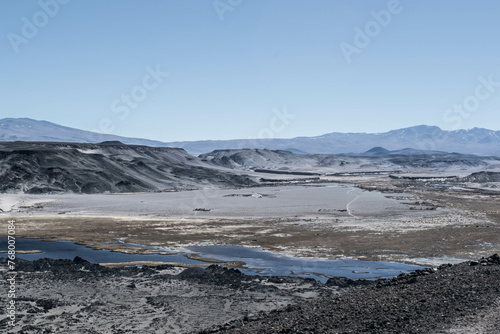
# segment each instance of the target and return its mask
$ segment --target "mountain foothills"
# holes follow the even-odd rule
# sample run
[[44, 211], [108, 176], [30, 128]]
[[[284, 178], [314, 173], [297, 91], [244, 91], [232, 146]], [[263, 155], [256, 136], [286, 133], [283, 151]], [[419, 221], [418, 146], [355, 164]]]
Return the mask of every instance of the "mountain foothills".
[[447, 175], [462, 174], [472, 171], [496, 170], [500, 168], [500, 157], [492, 156], [480, 156], [469, 154], [451, 153], [436, 151], [421, 151], [410, 149], [391, 151], [379, 147], [375, 147], [363, 153], [340, 154], [336, 155], [318, 154], [308, 155], [278, 150], [243, 149], [239, 150], [218, 150], [200, 155], [199, 158], [214, 165], [244, 171], [256, 171], [271, 172], [279, 174], [297, 173], [317, 173], [317, 175], [367, 173], [417, 173], [422, 172], [443, 173]]
[[[164, 143], [156, 141], [99, 134], [61, 126], [54, 123], [24, 119], [0, 119], [0, 162], [0, 192], [43, 193], [67, 192], [74, 193], [113, 193], [186, 190], [209, 187], [250, 186], [270, 182], [284, 174], [288, 177], [320, 177], [358, 173], [382, 173], [395, 177], [402, 173], [436, 173], [470, 178], [469, 182], [497, 182], [500, 157], [491, 156], [500, 151], [500, 133], [483, 129], [444, 131], [436, 127], [420, 126], [378, 134], [334, 133], [312, 138], [303, 137], [290, 139], [243, 140]], [[443, 151], [482, 152], [482, 156], [464, 153], [448, 153]], [[196, 156], [187, 152], [208, 152]], [[175, 148], [167, 146], [179, 146], [185, 148]], [[98, 143], [93, 141], [105, 139]]]
[[324, 154], [357, 153], [365, 152], [376, 146], [382, 147], [388, 150], [399, 150], [410, 148], [420, 151], [439, 151], [486, 155], [500, 154], [500, 131], [477, 128], [466, 130], [445, 131], [435, 126], [427, 126], [423, 125], [400, 129], [382, 133], [331, 133], [315, 137], [300, 137], [288, 139], [246, 139], [166, 142], [96, 133], [67, 127], [44, 121], [39, 121], [26, 118], [8, 118], [0, 120], [0, 141], [32, 141], [55, 142], [96, 143], [107, 141], [119, 141], [131, 145], [144, 145], [156, 147], [173, 147], [182, 148], [192, 154], [200, 154], [222, 149], [239, 149], [248, 148], [278, 150], [284, 150], [304, 154]]
[[9, 142], [0, 144], [0, 192], [18, 192], [32, 194], [61, 192], [82, 193], [101, 193], [110, 192], [115, 193], [134, 192], [186, 190], [217, 186], [240, 186], [257, 184], [251, 178], [243, 174], [208, 164], [180, 149], [125, 145], [119, 142], [106, 142], [99, 144], [92, 144], [33, 142]]
[[403, 173], [432, 173], [436, 175], [460, 175], [469, 177], [469, 182], [499, 182], [500, 157], [492, 157], [430, 151], [426, 152], [411, 150], [389, 151], [378, 147], [361, 154], [326, 155], [322, 154], [308, 155], [276, 150], [245, 149], [241, 150], [218, 150], [196, 157], [179, 148], [153, 147], [125, 144], [113, 141], [98, 144], [84, 143], [14, 142], [0, 143], [0, 192], [36, 194], [47, 193], [115, 193], [188, 190], [217, 187], [237, 187], [280, 182], [285, 175], [289, 182], [302, 181], [307, 178], [318, 181], [323, 177], [338, 175], [367, 175], [382, 174], [396, 178]]

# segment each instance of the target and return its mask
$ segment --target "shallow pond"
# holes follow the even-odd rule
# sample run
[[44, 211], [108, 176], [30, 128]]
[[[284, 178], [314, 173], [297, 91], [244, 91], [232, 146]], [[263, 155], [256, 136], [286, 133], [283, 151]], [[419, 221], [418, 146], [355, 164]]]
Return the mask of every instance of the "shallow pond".
[[274, 253], [258, 249], [240, 246], [226, 245], [218, 245], [216, 246], [196, 246], [188, 247], [189, 250], [198, 253], [202, 256], [227, 261], [240, 261], [245, 262], [249, 270], [244, 272], [248, 274], [253, 274], [277, 276], [292, 276], [311, 277], [324, 282], [330, 277], [338, 276], [347, 277], [353, 279], [366, 279], [387, 278], [396, 276], [402, 273], [425, 268], [420, 266], [392, 262], [372, 261], [366, 261], [349, 258], [333, 259], [302, 257], [298, 257], [285, 254]]
[[[241, 270], [246, 274], [253, 275], [293, 276], [308, 277], [324, 282], [330, 277], [341, 276], [353, 279], [367, 279], [386, 278], [395, 276], [402, 273], [424, 268], [420, 266], [392, 262], [372, 261], [365, 261], [347, 258], [339, 259], [331, 259], [296, 257], [288, 255], [270, 252], [258, 249], [231, 245], [215, 245], [211, 246], [192, 246], [187, 248], [190, 252], [197, 253], [204, 257], [216, 259], [229, 262], [234, 261], [241, 261], [246, 263], [245, 268]], [[45, 241], [37, 239], [16, 238], [16, 251], [41, 250], [43, 253], [29, 254], [15, 254], [19, 259], [34, 260], [42, 258], [63, 259], [72, 259], [77, 256], [93, 263], [109, 263], [139, 261], [153, 261], [176, 262], [188, 264], [199, 264], [208, 263], [186, 258], [184, 253], [169, 255], [154, 255], [128, 254], [103, 250], [96, 250], [67, 241]], [[0, 238], [0, 250], [7, 250], [7, 238]], [[0, 257], [6, 257], [7, 253], [0, 253]], [[150, 249], [153, 247], [144, 247]]]

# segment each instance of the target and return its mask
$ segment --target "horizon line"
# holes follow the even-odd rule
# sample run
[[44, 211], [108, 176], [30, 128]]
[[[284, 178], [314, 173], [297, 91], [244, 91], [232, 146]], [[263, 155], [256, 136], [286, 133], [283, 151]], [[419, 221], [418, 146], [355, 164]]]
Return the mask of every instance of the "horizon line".
[[367, 131], [360, 132], [350, 131], [346, 132], [334, 131], [312, 136], [301, 135], [293, 137], [260, 138], [243, 138], [221, 139], [209, 139], [187, 140], [182, 140], [166, 141], [141, 137], [114, 134], [112, 133], [103, 133], [74, 127], [42, 119], [36, 119], [28, 117], [3, 117], [0, 121], [9, 120], [28, 120], [38, 122], [44, 122], [71, 129], [76, 130], [94, 133], [101, 135], [113, 136], [118, 137], [134, 139], [140, 139], [153, 141], [170, 144], [171, 143], [189, 142], [212, 141], [225, 141], [248, 140], [285, 140], [301, 138], [318, 138], [333, 134], [367, 134], [376, 135], [383, 134], [394, 131], [403, 130], [420, 127], [436, 128], [444, 132], [470, 131], [475, 129], [499, 132], [500, 130], [498, 130], [480, 127], [464, 128], [449, 130], [443, 129], [439, 126], [435, 125], [421, 124], [398, 128], [381, 132], [365, 132]]

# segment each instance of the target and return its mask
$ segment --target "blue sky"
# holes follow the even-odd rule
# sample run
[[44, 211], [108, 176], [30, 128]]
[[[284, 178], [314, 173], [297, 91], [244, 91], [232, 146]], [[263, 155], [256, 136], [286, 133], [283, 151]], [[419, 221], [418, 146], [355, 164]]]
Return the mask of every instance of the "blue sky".
[[[483, 127], [500, 130], [500, 22], [500, 2], [493, 0], [474, 1], [348, 0], [225, 0], [207, 1], [167, 0], [132, 1], [73, 0], [10, 1], [0, 1], [0, 86], [2, 93], [0, 117], [30, 117], [88, 130], [167, 141], [213, 139], [313, 136], [331, 132], [379, 132], [421, 124], [436, 125], [444, 129]], [[287, 115], [284, 122], [276, 114]]]

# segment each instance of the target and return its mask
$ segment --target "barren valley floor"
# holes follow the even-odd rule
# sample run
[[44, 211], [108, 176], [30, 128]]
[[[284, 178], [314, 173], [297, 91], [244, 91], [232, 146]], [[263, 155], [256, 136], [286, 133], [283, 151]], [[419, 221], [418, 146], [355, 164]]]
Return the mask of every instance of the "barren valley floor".
[[304, 256], [332, 258], [347, 257], [370, 260], [396, 261], [427, 265], [435, 265], [480, 257], [500, 251], [500, 215], [499, 196], [470, 192], [450, 192], [425, 189], [400, 188], [397, 183], [389, 192], [386, 188], [383, 193], [376, 190], [377, 182], [363, 179], [362, 188], [372, 187], [370, 192], [347, 184], [315, 184], [206, 191], [109, 195], [70, 195], [20, 196], [12, 200], [18, 203], [18, 211], [8, 214], [16, 220], [17, 237], [74, 241], [98, 249], [133, 252], [134, 249], [114, 242], [118, 241], [135, 244], [176, 249], [191, 245], [209, 245], [224, 244], [239, 245]]
[[[146, 331], [161, 333], [222, 332], [233, 333], [319, 333], [354, 332], [363, 329], [373, 333], [393, 332], [399, 327], [410, 333], [464, 333], [473, 329], [480, 333], [496, 333], [499, 319], [493, 315], [498, 308], [498, 264], [492, 259], [487, 266], [470, 266], [470, 261], [500, 252], [500, 209], [498, 195], [479, 191], [443, 190], [418, 181], [384, 180], [380, 177], [359, 178], [353, 183], [329, 182], [217, 190], [109, 195], [9, 195], [6, 199], [12, 211], [3, 214], [2, 227], [6, 231], [9, 218], [16, 220], [16, 237], [74, 241], [95, 248], [126, 252], [145, 252], [142, 248], [129, 247], [121, 242], [156, 247], [162, 250], [179, 250], [192, 245], [238, 245], [309, 257], [331, 258], [348, 257], [367, 260], [395, 261], [435, 267], [448, 263], [466, 262], [460, 265], [420, 274], [360, 287], [349, 281], [330, 280], [326, 285], [310, 279], [245, 276], [236, 271], [213, 267], [208, 269], [167, 266], [135, 268], [107, 268], [85, 262], [39, 260], [35, 262], [20, 262], [18, 279], [19, 311], [17, 328], [7, 328], [7, 314], [0, 315], [0, 327], [19, 333], [138, 333]], [[368, 307], [370, 297], [388, 311], [383, 314], [373, 313], [374, 320], [361, 326], [353, 312]], [[328, 305], [335, 305], [351, 322], [338, 322], [338, 327], [314, 318], [328, 311]], [[448, 306], [455, 309], [444, 321], [426, 322], [425, 317], [435, 317], [417, 305], [428, 302], [431, 311]], [[407, 315], [401, 314], [402, 301], [409, 292]], [[378, 293], [394, 295], [394, 299], [382, 300]], [[413, 309], [417, 310], [415, 320], [406, 319]], [[458, 291], [450, 295], [450, 289], [454, 283]], [[466, 283], [475, 295], [468, 295]], [[438, 285], [432, 298], [429, 293]], [[294, 320], [287, 325], [286, 317]]]

